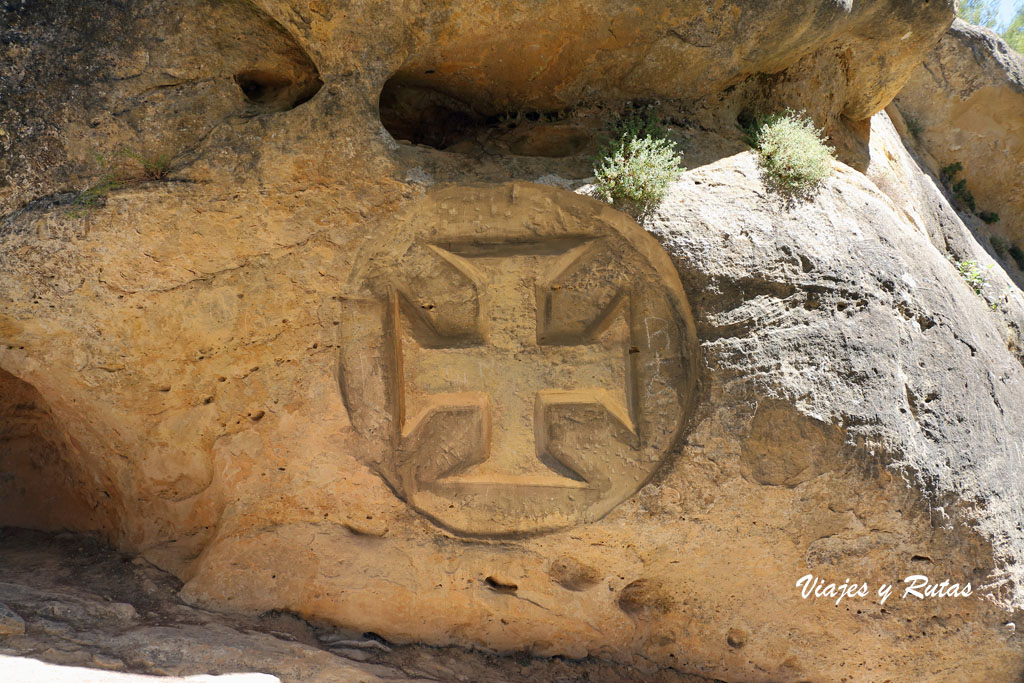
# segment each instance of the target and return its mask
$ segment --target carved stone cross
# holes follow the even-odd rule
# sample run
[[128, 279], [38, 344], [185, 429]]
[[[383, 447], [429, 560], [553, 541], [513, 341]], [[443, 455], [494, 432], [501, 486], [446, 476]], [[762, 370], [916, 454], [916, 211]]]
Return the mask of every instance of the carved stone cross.
[[628, 295], [618, 291], [579, 336], [560, 335], [551, 320], [560, 313], [551, 309], [549, 294], [567, 269], [588, 256], [590, 240], [431, 247], [433, 251], [476, 284], [481, 296], [481, 328], [475, 338], [443, 338], [433, 332], [418, 297], [398, 290], [394, 291], [396, 354], [402, 368], [400, 413], [402, 442], [417, 441], [429, 421], [476, 420], [482, 425], [480, 442], [459, 454], [422, 444], [419, 454], [436, 464], [422, 469], [446, 484], [469, 487], [504, 486], [586, 488], [597, 474], [594, 461], [585, 454], [552, 447], [549, 425], [552, 412], [606, 411], [611, 420], [607, 428], [637, 436], [630, 403], [630, 331], [628, 323]]
[[354, 429], [366, 438], [360, 457], [416, 510], [447, 530], [468, 536], [505, 537], [545, 532], [599, 519], [647, 483], [681, 433], [693, 404], [697, 349], [692, 319], [677, 273], [664, 251], [638, 224], [598, 201], [549, 187], [516, 183], [500, 186], [449, 187], [411, 203], [390, 225], [373, 228], [353, 279], [356, 294], [344, 298], [340, 378], [343, 397]]

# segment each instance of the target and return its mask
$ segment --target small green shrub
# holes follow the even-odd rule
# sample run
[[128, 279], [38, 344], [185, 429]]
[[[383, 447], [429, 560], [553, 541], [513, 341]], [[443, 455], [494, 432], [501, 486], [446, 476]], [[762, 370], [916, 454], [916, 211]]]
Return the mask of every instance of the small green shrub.
[[601, 148], [595, 162], [597, 194], [605, 200], [618, 206], [638, 218], [645, 216], [663, 199], [669, 185], [684, 172], [675, 143], [650, 111], [628, 113], [611, 124], [610, 140]]
[[920, 120], [913, 116], [905, 115], [904, 119], [908, 132], [912, 135], [915, 140], [920, 140], [920, 137], [923, 132], [923, 126], [920, 122]]
[[949, 165], [944, 167], [940, 171], [940, 178], [945, 185], [949, 186], [952, 182], [956, 175], [962, 171], [963, 167], [961, 162], [957, 161]]
[[834, 149], [825, 144], [823, 133], [804, 112], [798, 112], [788, 109], [783, 112], [755, 118], [753, 125], [747, 131], [749, 140], [759, 153], [760, 164], [770, 184], [786, 194], [810, 194], [831, 174]]
[[967, 208], [973, 213], [976, 211], [976, 203], [972, 193], [966, 189], [966, 179], [962, 179], [953, 184], [951, 189], [953, 193], [963, 204]]
[[956, 180], [956, 176], [964, 169], [961, 162], [957, 161], [940, 169], [940, 178], [942, 182], [950, 191], [963, 207], [974, 213], [983, 221], [988, 224], [998, 222], [1000, 218], [998, 213], [989, 211], [978, 211], [975, 198], [967, 188], [965, 179]]
[[145, 156], [126, 147], [119, 153], [123, 156], [136, 162], [141, 168], [143, 179], [148, 180], [160, 180], [165, 179], [171, 169], [170, 160], [169, 155]]
[[956, 264], [961, 275], [965, 281], [969, 284], [976, 294], [983, 296], [985, 289], [989, 287], [987, 276], [988, 272], [993, 267], [990, 265], [984, 268], [976, 261], [972, 260], [965, 260]]
[[101, 177], [99, 181], [77, 195], [74, 201], [74, 208], [68, 212], [70, 216], [77, 218], [84, 216], [100, 205], [108, 194], [122, 186], [122, 180], [115, 174], [109, 173]]
[[998, 236], [991, 236], [989, 240], [992, 247], [997, 256], [1003, 259], [1008, 258], [1010, 245], [1006, 240]]
[[143, 182], [165, 180], [171, 170], [171, 158], [166, 155], [152, 156], [140, 154], [127, 146], [115, 152], [112, 157], [105, 158], [98, 153], [94, 154], [97, 164], [103, 169], [104, 173], [97, 182], [77, 195], [74, 201], [74, 208], [68, 213], [73, 217], [82, 217], [101, 205], [108, 194], [129, 185]]
[[1015, 244], [1008, 249], [1009, 254], [1017, 264], [1018, 268], [1024, 271], [1024, 250], [1019, 245]]

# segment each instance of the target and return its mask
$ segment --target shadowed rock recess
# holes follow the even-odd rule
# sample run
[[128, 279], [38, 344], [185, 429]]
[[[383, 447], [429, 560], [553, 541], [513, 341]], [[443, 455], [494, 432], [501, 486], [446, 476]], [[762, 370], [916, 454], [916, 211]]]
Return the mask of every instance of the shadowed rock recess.
[[[952, 0], [591, 2], [237, 0], [0, 2], [0, 528], [0, 612], [0, 673], [8, 657], [155, 675], [262, 672], [283, 680], [1020, 681], [1024, 665], [1024, 314], [1021, 188], [1020, 59], [990, 35], [954, 21]], [[640, 224], [595, 196], [592, 159], [617, 114], [654, 111], [679, 143], [687, 170]], [[806, 110], [839, 150], [832, 174], [811, 198], [789, 201], [772, 192], [736, 120], [789, 107]], [[830, 583], [867, 583], [867, 596], [804, 598], [796, 582], [808, 574]], [[998, 211], [1000, 222], [983, 223], [941, 170], [958, 159], [980, 210]], [[905, 576], [972, 587], [969, 595], [905, 597]], [[957, 268], [976, 261], [987, 283], [976, 292]]]

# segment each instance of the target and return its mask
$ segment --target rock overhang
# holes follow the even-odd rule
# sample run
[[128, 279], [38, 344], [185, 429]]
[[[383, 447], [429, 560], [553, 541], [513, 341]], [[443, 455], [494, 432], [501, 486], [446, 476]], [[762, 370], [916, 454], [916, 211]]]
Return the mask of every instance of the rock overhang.
[[[484, 163], [389, 144], [376, 122], [377, 97], [384, 84], [424, 54], [455, 60], [456, 51], [431, 47], [440, 35], [456, 42], [459, 6], [437, 6], [408, 20], [322, 4], [262, 2], [261, 7], [315, 62], [325, 86], [301, 107], [238, 120], [211, 133], [186, 171], [202, 182], [132, 187], [77, 224], [59, 212], [29, 211], [16, 221], [22, 233], [3, 236], [25, 261], [10, 271], [3, 323], [16, 349], [3, 349], [2, 364], [37, 385], [79, 442], [80, 456], [131, 495], [110, 533], [190, 581], [184, 594], [198, 603], [257, 611], [282, 608], [371, 630], [391, 638], [575, 656], [645, 657], [666, 667], [685, 655], [693, 668], [712, 666], [722, 676], [751, 677], [750, 660], [776, 678], [796, 676], [794, 664], [839, 675], [840, 666], [819, 642], [788, 654], [777, 624], [831, 623], [838, 637], [856, 637], [865, 622], [804, 604], [779, 587], [780, 613], [766, 615], [746, 591], [796, 567], [898, 572], [927, 556], [942, 573], [990, 568], [991, 558], [971, 535], [932, 529], [926, 503], [880, 469], [883, 449], [844, 449], [822, 410], [807, 411], [799, 375], [847, 389], [837, 396], [868, 412], [854, 415], [896, 444], [913, 429], [907, 395], [929, 396], [927, 386], [885, 393], [872, 378], [872, 397], [886, 407], [880, 418], [853, 383], [873, 376], [868, 350], [885, 355], [887, 373], [901, 352], [884, 333], [840, 336], [838, 331], [909, 330], [927, 311], [904, 318], [874, 283], [861, 287], [845, 267], [847, 292], [808, 270], [825, 258], [841, 263], [915, 249], [900, 242], [907, 226], [862, 177], [847, 171], [829, 194], [830, 218], [846, 215], [849, 230], [807, 231], [802, 243], [780, 244], [773, 215], [746, 154], [706, 171], [707, 187], [684, 191], [694, 205], [708, 192], [738, 191], [685, 220], [693, 255], [673, 253], [691, 299], [719, 296], [713, 326], [700, 332], [722, 366], [700, 383], [702, 418], [669, 466], [600, 520], [528, 538], [466, 540], [416, 513], [366, 462], [338, 382], [340, 352], [352, 346], [340, 299], [352, 293], [353, 266], [433, 184], [421, 164], [457, 186], [527, 176], [523, 167], [484, 168]], [[806, 22], [807, 53], [835, 37], [822, 27], [873, 17], [889, 41], [903, 25], [880, 20], [891, 11], [913, 16], [918, 3], [874, 3], [858, 8], [830, 4]], [[981, 668], [1017, 662], [985, 608], [970, 606], [971, 633], [950, 634]], [[601, 74], [565, 62], [565, 103], [584, 97]], [[910, 607], [907, 624], [884, 621], [894, 640], [912, 637], [935, 614]], [[893, 649], [884, 656], [886, 670], [924, 673], [918, 649], [909, 661]], [[30, 238], [48, 221], [82, 227], [65, 241]], [[1006, 358], [995, 333], [968, 341], [1004, 369]], [[51, 342], [53, 329], [74, 330], [82, 346], [69, 350]], [[773, 373], [790, 383], [793, 394], [762, 395]], [[822, 300], [845, 308], [857, 322], [837, 325]], [[796, 69], [778, 80], [820, 94]], [[848, 350], [828, 374], [826, 341]], [[940, 350], [967, 364], [966, 345], [941, 343]], [[476, 107], [528, 106], [526, 94]], [[101, 432], [84, 440], [74, 424], [103, 424]], [[786, 69], [761, 53], [753, 70]], [[844, 93], [825, 109], [836, 115], [853, 101]], [[967, 293], [955, 296], [991, 332]], [[508, 3], [481, 8], [499, 19], [511, 11]], [[788, 6], [769, 16], [796, 18], [800, 6]], [[232, 68], [221, 79], [243, 95]], [[60, 285], [36, 277], [46, 264]], [[882, 87], [865, 89], [866, 99], [884, 99]], [[499, 90], [517, 93], [514, 73]], [[669, 251], [682, 231], [660, 238]], [[695, 315], [707, 317], [712, 302], [702, 301]], [[636, 85], [653, 87], [638, 66]], [[688, 40], [709, 43], [690, 25]], [[437, 86], [473, 100], [447, 81]], [[721, 257], [701, 260], [713, 243]]]

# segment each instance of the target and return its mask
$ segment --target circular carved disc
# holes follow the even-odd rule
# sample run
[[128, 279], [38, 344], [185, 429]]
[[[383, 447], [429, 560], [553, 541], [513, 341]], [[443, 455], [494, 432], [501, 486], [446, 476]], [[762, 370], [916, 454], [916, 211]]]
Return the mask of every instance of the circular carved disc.
[[519, 183], [488, 187], [452, 187], [432, 194], [408, 207], [356, 266], [363, 297], [345, 300], [345, 342], [341, 365], [342, 390], [355, 428], [380, 447], [367, 457], [395, 491], [420, 512], [453, 532], [477, 536], [510, 536], [549, 531], [599, 519], [647, 482], [680, 434], [693, 403], [697, 351], [691, 316], [679, 279], [665, 252], [637, 223], [597, 201], [546, 186]]

